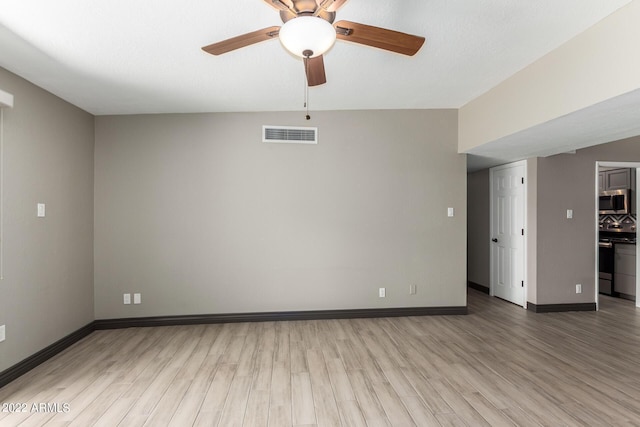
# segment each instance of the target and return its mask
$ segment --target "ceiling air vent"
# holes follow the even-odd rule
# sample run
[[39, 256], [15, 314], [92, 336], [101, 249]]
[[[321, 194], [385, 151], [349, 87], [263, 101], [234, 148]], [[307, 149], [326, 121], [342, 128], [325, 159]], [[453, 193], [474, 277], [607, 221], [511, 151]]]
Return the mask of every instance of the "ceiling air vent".
[[278, 126], [263, 126], [263, 142], [274, 143], [289, 143], [312, 144], [318, 144], [317, 136], [318, 132], [318, 127], [300, 127]]

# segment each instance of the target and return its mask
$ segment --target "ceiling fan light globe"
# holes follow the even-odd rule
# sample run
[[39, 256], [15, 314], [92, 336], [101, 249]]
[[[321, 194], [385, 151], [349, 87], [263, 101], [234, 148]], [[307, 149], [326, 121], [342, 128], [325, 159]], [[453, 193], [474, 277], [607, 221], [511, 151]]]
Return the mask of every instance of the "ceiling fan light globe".
[[304, 51], [311, 51], [312, 53], [309, 57], [313, 58], [322, 55], [332, 47], [336, 39], [336, 32], [334, 27], [328, 22], [322, 18], [310, 16], [302, 16], [287, 21], [280, 29], [279, 34], [279, 38], [283, 46], [291, 53], [302, 58], [307, 57]]

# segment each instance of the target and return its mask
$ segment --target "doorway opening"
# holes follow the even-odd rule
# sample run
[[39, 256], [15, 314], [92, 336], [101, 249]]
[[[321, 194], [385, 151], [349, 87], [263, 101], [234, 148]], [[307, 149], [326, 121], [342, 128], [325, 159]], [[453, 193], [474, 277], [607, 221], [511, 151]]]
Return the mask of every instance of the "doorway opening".
[[595, 223], [596, 233], [595, 249], [596, 253], [595, 278], [595, 297], [597, 310], [599, 309], [600, 295], [605, 295], [634, 300], [636, 307], [640, 307], [640, 255], [636, 249], [637, 213], [640, 199], [640, 162], [615, 162], [597, 161], [595, 167]]

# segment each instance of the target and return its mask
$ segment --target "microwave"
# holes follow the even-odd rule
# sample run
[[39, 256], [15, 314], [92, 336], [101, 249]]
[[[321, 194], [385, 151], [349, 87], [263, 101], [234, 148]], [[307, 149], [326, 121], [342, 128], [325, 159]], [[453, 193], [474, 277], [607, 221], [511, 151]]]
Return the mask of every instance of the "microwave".
[[621, 215], [630, 213], [630, 189], [621, 189], [619, 190], [613, 190], [603, 191], [599, 193], [599, 214], [614, 214]]

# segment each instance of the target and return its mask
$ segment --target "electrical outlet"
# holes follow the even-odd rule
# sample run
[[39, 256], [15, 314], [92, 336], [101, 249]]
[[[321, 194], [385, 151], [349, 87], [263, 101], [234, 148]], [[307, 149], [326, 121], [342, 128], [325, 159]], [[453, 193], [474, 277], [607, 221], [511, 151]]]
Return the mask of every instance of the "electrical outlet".
[[136, 304], [141, 304], [141, 294], [139, 293], [134, 293], [134, 298], [133, 303]]
[[386, 288], [379, 288], [379, 297], [382, 298], [386, 297]]
[[5, 341], [6, 335], [5, 336], [6, 327], [5, 325], [1, 325], [0, 328], [0, 342], [1, 342]]
[[409, 294], [412, 295], [416, 294], [416, 286], [415, 284], [411, 284], [409, 287]]
[[576, 284], [576, 293], [578, 294], [582, 293], [582, 285], [580, 284]]
[[126, 293], [124, 294], [123, 295], [123, 303], [126, 305], [131, 304], [131, 295], [130, 293]]

